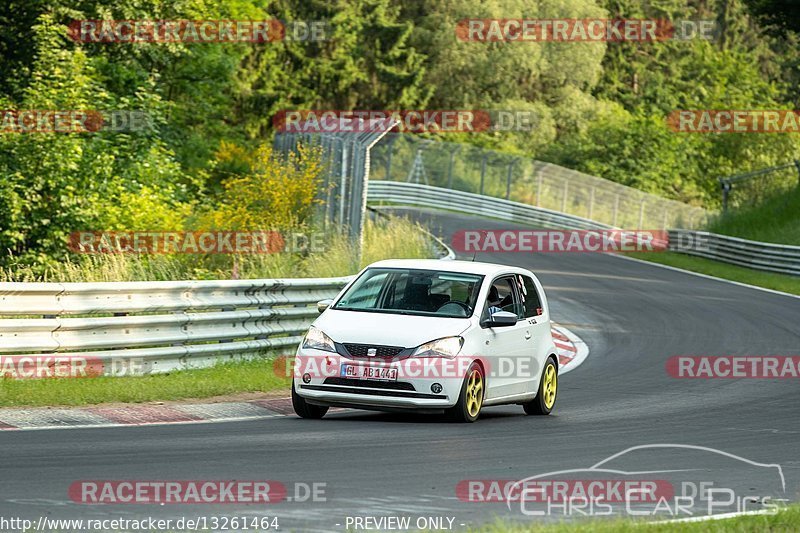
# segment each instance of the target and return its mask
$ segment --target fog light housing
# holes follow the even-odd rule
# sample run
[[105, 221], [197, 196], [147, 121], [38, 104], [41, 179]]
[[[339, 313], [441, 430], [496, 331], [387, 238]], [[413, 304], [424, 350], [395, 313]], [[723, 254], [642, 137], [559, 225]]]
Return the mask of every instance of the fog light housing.
[[311, 375], [308, 373], [304, 373], [302, 377], [303, 382], [306, 384], [310, 383], [311, 381]]
[[437, 383], [433, 383], [431, 386], [431, 390], [434, 394], [438, 394], [442, 392], [443, 388], [441, 384]]

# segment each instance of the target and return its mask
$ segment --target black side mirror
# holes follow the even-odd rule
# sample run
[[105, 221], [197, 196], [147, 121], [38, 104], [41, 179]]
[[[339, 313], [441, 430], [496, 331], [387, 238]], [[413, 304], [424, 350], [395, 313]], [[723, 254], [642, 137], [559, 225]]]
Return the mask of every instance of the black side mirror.
[[518, 319], [515, 313], [504, 311], [499, 311], [491, 315], [482, 322], [482, 326], [493, 327], [504, 327], [513, 326], [517, 324]]

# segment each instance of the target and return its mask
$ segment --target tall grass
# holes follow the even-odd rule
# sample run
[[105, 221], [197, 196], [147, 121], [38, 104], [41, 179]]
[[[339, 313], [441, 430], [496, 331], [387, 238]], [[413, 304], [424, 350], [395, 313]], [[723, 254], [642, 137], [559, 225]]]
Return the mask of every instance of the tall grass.
[[310, 256], [306, 263], [307, 275], [314, 277], [331, 277], [342, 276], [354, 273], [369, 264], [383, 259], [396, 258], [428, 258], [432, 256], [433, 242], [419, 225], [406, 219], [397, 217], [390, 217], [384, 219], [370, 220], [365, 224], [362, 254], [359, 262], [357, 250], [353, 243], [343, 236], [338, 236], [333, 240], [325, 253]]
[[392, 218], [366, 221], [362, 254], [359, 262], [356, 246], [343, 235], [331, 233], [326, 240], [325, 250], [306, 254], [288, 252], [246, 255], [187, 255], [167, 254], [145, 255], [119, 254], [75, 255], [41, 273], [29, 267], [23, 266], [0, 268], [0, 281], [35, 282], [39, 281], [64, 282], [147, 281], [204, 279], [259, 279], [297, 277], [331, 277], [353, 274], [365, 265], [378, 260], [390, 258], [424, 258], [432, 255], [432, 241], [417, 224], [401, 218]]
[[796, 188], [786, 193], [772, 196], [756, 206], [748, 208], [732, 209], [728, 212], [709, 224], [709, 231], [754, 240], [777, 243], [800, 245], [800, 188]]

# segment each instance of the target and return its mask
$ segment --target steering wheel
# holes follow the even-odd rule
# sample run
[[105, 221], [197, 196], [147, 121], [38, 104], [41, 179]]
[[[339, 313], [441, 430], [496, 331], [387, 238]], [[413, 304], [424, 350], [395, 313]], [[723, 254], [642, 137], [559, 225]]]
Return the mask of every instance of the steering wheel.
[[451, 305], [455, 305], [459, 307], [464, 313], [464, 317], [469, 316], [472, 310], [468, 305], [463, 303], [459, 301], [449, 301], [444, 304], [439, 308], [437, 309], [437, 313], [440, 312], [448, 306]]

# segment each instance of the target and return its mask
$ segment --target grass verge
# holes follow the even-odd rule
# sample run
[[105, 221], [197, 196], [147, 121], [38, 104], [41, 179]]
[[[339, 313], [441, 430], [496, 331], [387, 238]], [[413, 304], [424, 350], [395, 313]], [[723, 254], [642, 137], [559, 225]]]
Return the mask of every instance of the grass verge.
[[626, 256], [696, 272], [733, 281], [739, 282], [793, 294], [800, 295], [800, 277], [759, 271], [698, 257], [672, 252], [663, 252], [661, 253], [629, 253], [623, 254]]
[[544, 533], [581, 533], [585, 532], [604, 533], [652, 532], [657, 533], [702, 533], [788, 532], [800, 531], [800, 506], [790, 506], [774, 514], [748, 515], [730, 518], [697, 522], [649, 523], [631, 520], [596, 520], [546, 525], [542, 524], [518, 524], [506, 521], [500, 521], [471, 531], [483, 533], [525, 533], [529, 532]]
[[291, 383], [289, 379], [276, 372], [273, 358], [261, 358], [252, 360], [222, 363], [210, 368], [185, 370], [147, 376], [125, 377], [61, 378], [20, 380], [0, 379], [0, 407], [58, 406], [79, 406], [118, 402], [137, 403], [202, 398], [250, 392], [270, 392], [282, 390], [288, 393]]

